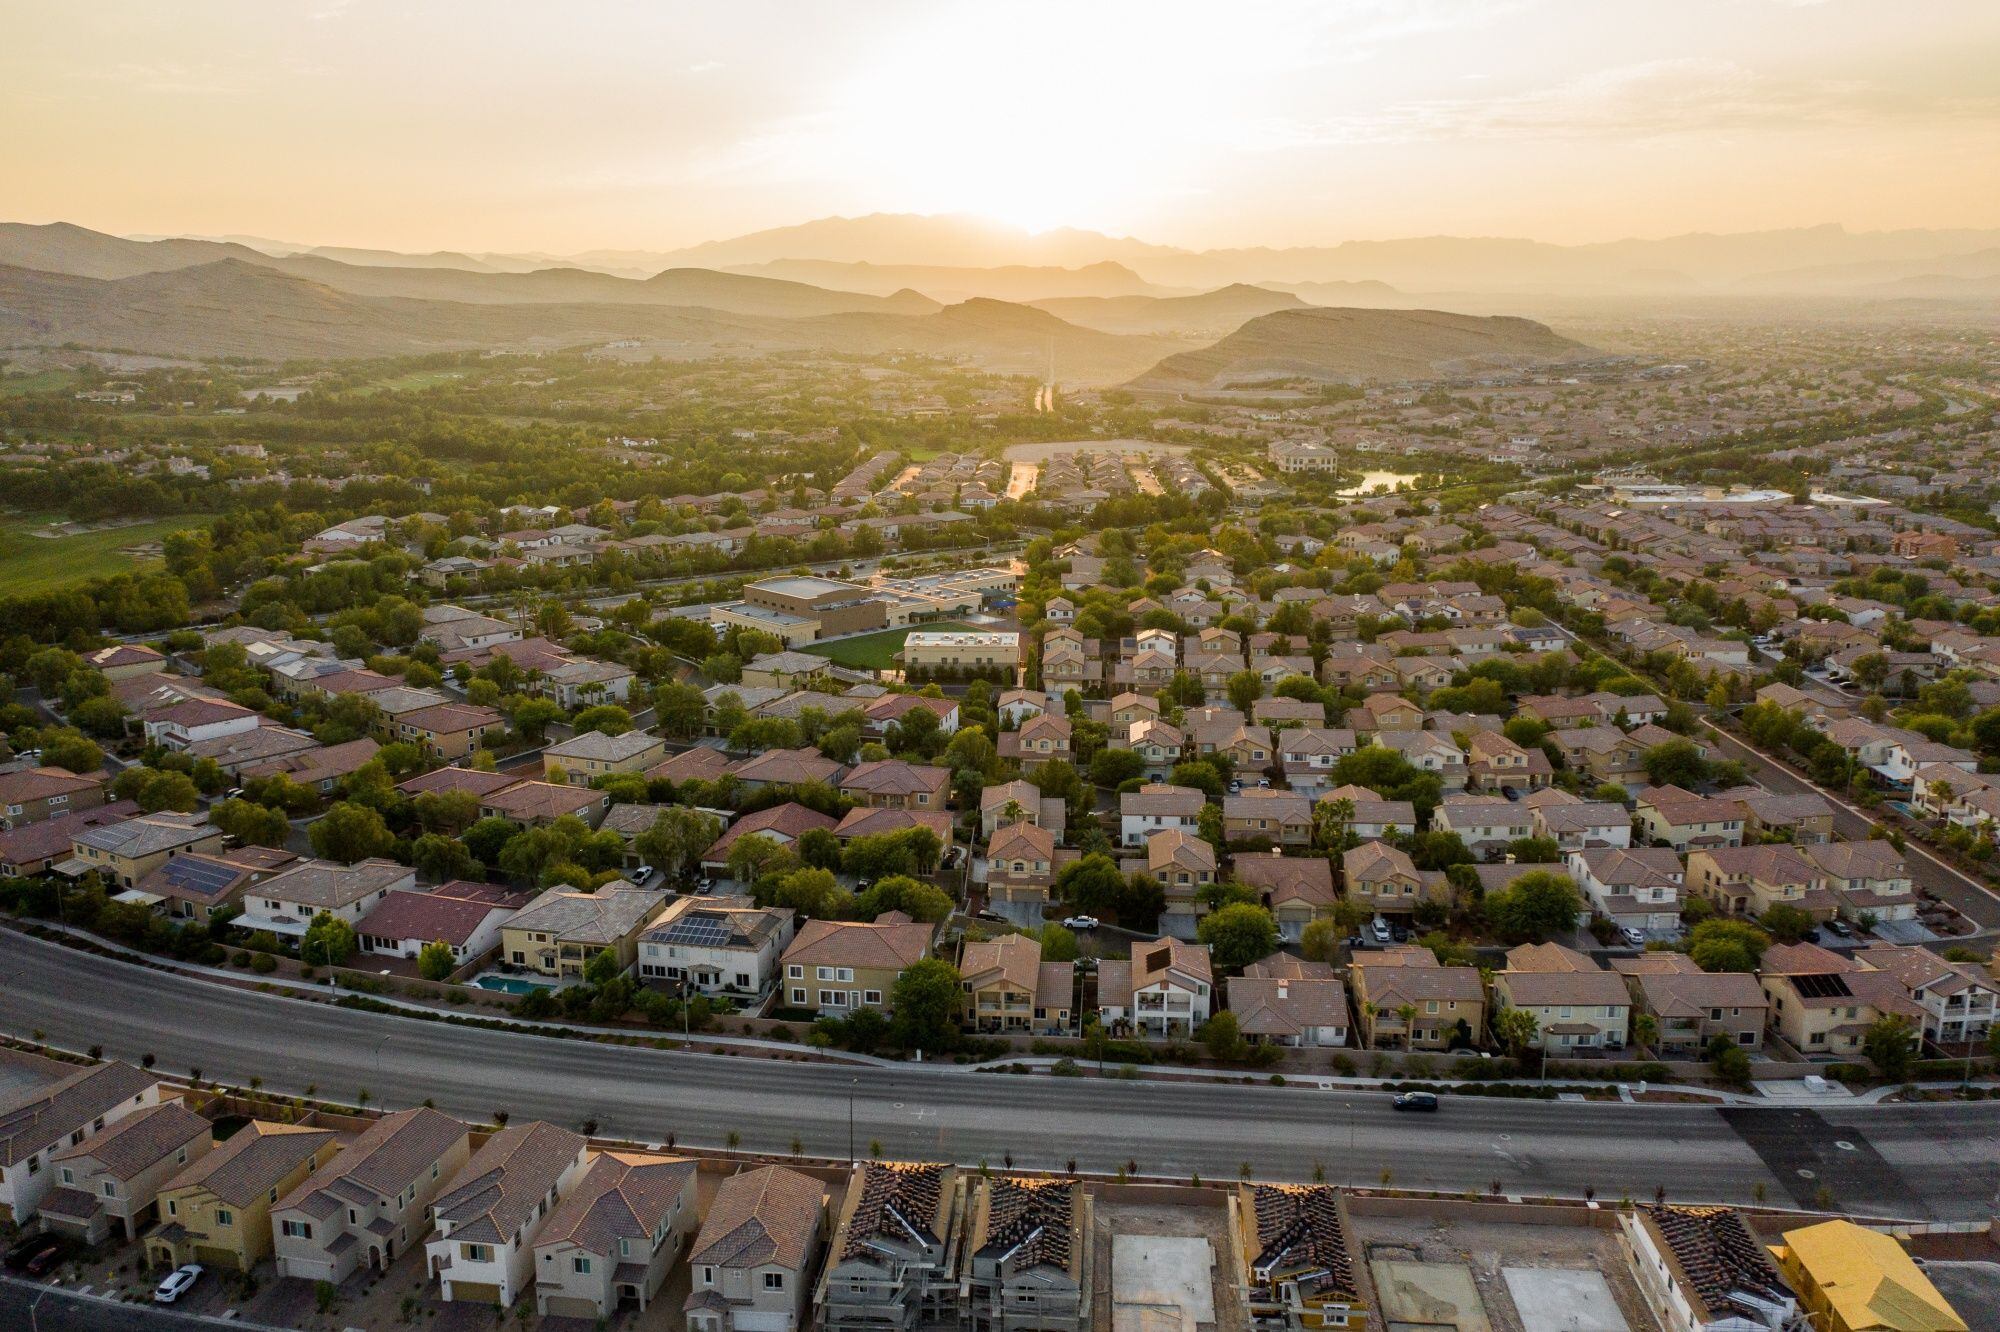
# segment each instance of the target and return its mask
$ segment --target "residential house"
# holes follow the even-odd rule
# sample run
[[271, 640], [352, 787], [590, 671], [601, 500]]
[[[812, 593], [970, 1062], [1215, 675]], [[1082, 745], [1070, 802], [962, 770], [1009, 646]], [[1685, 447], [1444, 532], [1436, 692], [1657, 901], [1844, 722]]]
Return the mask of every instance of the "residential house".
[[1120, 794], [1120, 844], [1129, 847], [1143, 846], [1154, 833], [1171, 829], [1193, 834], [1197, 829], [1200, 811], [1208, 799], [1200, 789], [1148, 782], [1135, 791]]
[[601, 823], [611, 804], [611, 795], [591, 788], [533, 780], [524, 780], [495, 790], [480, 797], [479, 810], [481, 818], [504, 818], [525, 827], [542, 827], [565, 817], [577, 818], [594, 827]]
[[1027, 922], [1040, 922], [1041, 908], [1051, 899], [1059, 866], [1054, 834], [1033, 823], [1021, 821], [998, 828], [989, 842], [983, 862], [984, 878], [990, 907]]
[[207, 822], [204, 815], [163, 811], [129, 818], [116, 823], [88, 826], [80, 818], [72, 834], [72, 857], [51, 866], [53, 871], [75, 879], [94, 871], [107, 887], [131, 888], [171, 858], [186, 853], [218, 851], [224, 843], [224, 833]]
[[1595, 847], [1570, 851], [1565, 865], [1572, 880], [1584, 894], [1593, 911], [1618, 925], [1662, 937], [1673, 937], [1679, 933], [1681, 898], [1686, 873], [1680, 857], [1671, 847]]
[[80, 776], [58, 767], [43, 766], [0, 773], [0, 829], [9, 830], [99, 807], [105, 803], [105, 785], [102, 774]]
[[178, 1172], [207, 1153], [213, 1145], [211, 1122], [176, 1101], [155, 1104], [126, 1115], [78, 1143], [56, 1150], [50, 1158], [56, 1184], [40, 1201], [40, 1216], [45, 1227], [80, 1236], [87, 1244], [99, 1244], [112, 1234], [114, 1223], [125, 1240], [131, 1240], [157, 1216], [157, 1192]]
[[1661, 1327], [1680, 1332], [1771, 1332], [1792, 1326], [1798, 1310], [1797, 1300], [1778, 1273], [1768, 1250], [1734, 1208], [1655, 1205], [1635, 1207], [1619, 1215], [1619, 1225], [1628, 1247], [1628, 1263], [1646, 1303]]
[[1323, 855], [1287, 856], [1277, 852], [1264, 853], [1244, 852], [1233, 857], [1233, 879], [1256, 893], [1258, 902], [1271, 912], [1284, 942], [1297, 944], [1308, 924], [1331, 911], [1337, 900], [1331, 864]]
[[1352, 730], [1311, 725], [1285, 728], [1276, 734], [1279, 759], [1287, 786], [1310, 797], [1321, 795], [1332, 782], [1332, 770], [1339, 760], [1356, 750], [1356, 738]]
[[1532, 812], [1517, 802], [1493, 795], [1455, 795], [1443, 800], [1431, 816], [1433, 829], [1457, 834], [1475, 856], [1491, 859], [1504, 853], [1512, 842], [1535, 836], [1535, 820]]
[[839, 789], [866, 807], [922, 810], [937, 812], [946, 809], [952, 773], [945, 767], [912, 764], [897, 758], [859, 763], [840, 780]]
[[469, 1131], [463, 1123], [426, 1106], [387, 1114], [364, 1130], [344, 1151], [279, 1200], [270, 1210], [278, 1275], [339, 1284], [360, 1268], [384, 1272], [429, 1230], [427, 1208], [444, 1183], [462, 1169], [470, 1155]]
[[1786, 1231], [1771, 1252], [1783, 1277], [1796, 1296], [1809, 1326], [1829, 1332], [1972, 1332], [1969, 1326], [1894, 1236], [1842, 1219]]
[[1651, 1044], [1660, 1057], [1702, 1057], [1712, 1041], [1719, 1036], [1753, 1053], [1761, 1049], [1771, 1005], [1755, 976], [1738, 972], [1705, 972], [1682, 952], [1649, 952], [1638, 956], [1611, 958], [1613, 969], [1623, 975], [1640, 1013], [1651, 1016], [1656, 1031]]
[[902, 912], [887, 912], [872, 922], [813, 920], [805, 922], [781, 957], [784, 970], [784, 1008], [813, 1010], [814, 1015], [842, 1017], [861, 1007], [887, 1011], [895, 982], [905, 968], [929, 955], [936, 931], [935, 925], [914, 921]]
[[634, 729], [615, 736], [591, 730], [549, 746], [543, 752], [543, 773], [552, 780], [559, 771], [570, 785], [592, 787], [600, 778], [617, 773], [642, 774], [665, 756], [665, 741], [658, 737]]
[[442, 942], [450, 949], [455, 968], [464, 966], [501, 946], [503, 925], [529, 900], [525, 894], [517, 894], [495, 885], [454, 879], [425, 893], [404, 888], [391, 889], [354, 925], [361, 953], [414, 959], [431, 943]]
[[536, 1310], [544, 1316], [605, 1320], [624, 1309], [645, 1310], [656, 1296], [697, 1225], [696, 1162], [690, 1159], [616, 1150], [596, 1155], [547, 1217], [534, 1243]]
[[1902, 853], [1888, 840], [1870, 839], [1851, 842], [1822, 842], [1805, 845], [1803, 855], [1821, 877], [1820, 882], [1831, 901], [1812, 903], [1816, 916], [1823, 910], [1850, 919], [1873, 923], [1914, 920], [1919, 908], [1910, 873]]
[[487, 736], [505, 731], [504, 719], [492, 709], [468, 704], [442, 703], [405, 713], [395, 718], [392, 728], [399, 740], [417, 744], [430, 757], [447, 763], [472, 757], [481, 747]]
[[1311, 845], [1314, 830], [1312, 804], [1304, 794], [1267, 788], [1252, 788], [1223, 797], [1224, 836], [1229, 843], [1260, 839], [1277, 846], [1302, 847]]
[[254, 885], [255, 891], [244, 894], [242, 914], [235, 923], [239, 926], [301, 939], [318, 915], [328, 914], [356, 926], [394, 890], [412, 890], [416, 883], [416, 870], [383, 858], [368, 858], [351, 865], [313, 859], [304, 860]]
[[990, 841], [999, 828], [1011, 823], [1026, 821], [1048, 830], [1059, 840], [1066, 827], [1066, 802], [1059, 797], [1044, 797], [1034, 785], [1023, 778], [987, 786], [981, 791], [980, 812], [980, 830], [982, 839]]
[[1443, 966], [1427, 947], [1407, 945], [1357, 953], [1350, 962], [1349, 979], [1363, 1043], [1369, 1048], [1437, 1049], [1462, 1048], [1478, 1045], [1486, 1025], [1486, 989], [1476, 967]]
[[1204, 891], [1217, 883], [1217, 859], [1214, 846], [1196, 835], [1177, 828], [1171, 828], [1150, 834], [1145, 847], [1145, 870], [1161, 883], [1165, 898], [1165, 915], [1178, 918], [1176, 924], [1191, 928], [1193, 920], [1207, 911]]
[[719, 1184], [688, 1256], [692, 1286], [683, 1308], [689, 1332], [803, 1332], [809, 1321], [812, 1278], [826, 1220], [829, 1192], [819, 1180], [782, 1166], [765, 1166], [733, 1174]]
[[[1779, 904], [1812, 912], [1823, 881], [1813, 864], [1800, 850], [1784, 844], [1761, 844], [1753, 846], [1727, 846], [1693, 849], [1687, 860], [1687, 886], [1725, 913], [1759, 915]], [[1820, 905], [1820, 918], [1832, 915], [1830, 906]]]
[[981, 1033], [1011, 1033], [1048, 1030], [1033, 1017], [1039, 1005], [1042, 966], [1040, 941], [1033, 935], [1011, 934], [965, 943], [958, 963], [966, 998], [963, 1020], [969, 1029]]
[[1855, 953], [1855, 960], [1875, 970], [1896, 977], [1909, 997], [1923, 1009], [1922, 1036], [1931, 1044], [1956, 1050], [1983, 1045], [2000, 1019], [2000, 980], [1974, 963], [1948, 960], [1922, 947], [1878, 944]]
[[1055, 759], [1073, 760], [1072, 736], [1074, 728], [1068, 718], [1047, 713], [1027, 719], [1018, 730], [1001, 733], [997, 748], [1000, 757], [1016, 760], [1024, 773], [1031, 773], [1042, 764]]
[[503, 1310], [512, 1306], [535, 1278], [534, 1245], [559, 1199], [584, 1172], [590, 1154], [585, 1136], [543, 1121], [503, 1127], [483, 1144], [438, 1193], [429, 1210], [436, 1234], [425, 1246], [429, 1273], [439, 1281], [443, 1300], [494, 1304]]
[[1184, 731], [1159, 718], [1140, 718], [1131, 723], [1124, 733], [1122, 747], [1138, 753], [1143, 763], [1141, 773], [1148, 781], [1161, 781], [1168, 777], [1181, 760], [1187, 741]]
[[1813, 944], [1773, 945], [1766, 949], [1756, 975], [1771, 1007], [1771, 1024], [1792, 1047], [1810, 1056], [1853, 1058], [1862, 1053], [1868, 1029], [1883, 1016], [1902, 1016], [1919, 1031], [1927, 1016], [1923, 1005], [1915, 1000], [1895, 973], [1876, 969], [1861, 960], [1836, 954]]
[[219, 909], [240, 910], [246, 890], [299, 861], [299, 855], [273, 848], [243, 846], [206, 854], [185, 854], [169, 859], [117, 898], [147, 905], [171, 919], [205, 921]]
[[1564, 852], [1591, 847], [1629, 847], [1632, 830], [1631, 813], [1621, 804], [1593, 800], [1538, 805], [1534, 810], [1535, 836], [1553, 839]]
[[1170, 938], [1136, 946], [1130, 960], [1105, 959], [1098, 964], [1099, 1019], [1111, 1030], [1128, 1030], [1147, 1039], [1188, 1038], [1209, 1018], [1213, 1001], [1213, 978], [1208, 947]]
[[1345, 1047], [1351, 1023], [1344, 983], [1333, 976], [1252, 976], [1247, 974], [1227, 979], [1228, 1008], [1237, 1019], [1239, 1032], [1250, 1043], [1297, 1047]]
[[1407, 853], [1387, 842], [1369, 840], [1342, 853], [1342, 876], [1346, 896], [1378, 916], [1411, 917], [1420, 902], [1430, 902], [1445, 908], [1451, 901], [1451, 889], [1443, 872], [1417, 870]]
[[747, 1000], [759, 999], [777, 986], [783, 953], [793, 940], [795, 913], [789, 909], [763, 908], [742, 897], [680, 897], [668, 902], [665, 911], [640, 935], [637, 970], [641, 981], [661, 981], [692, 988], [706, 995]]
[[1630, 996], [1619, 974], [1604, 969], [1587, 956], [1557, 944], [1529, 944], [1508, 951], [1505, 968], [1493, 975], [1494, 1014], [1514, 1007], [1533, 1014], [1537, 1024], [1533, 1047], [1564, 1055], [1591, 1050], [1615, 1050], [1624, 1048], [1629, 1034]]
[[616, 959], [616, 975], [630, 971], [638, 959], [638, 941], [659, 914], [664, 898], [663, 891], [641, 889], [620, 880], [588, 893], [565, 886], [550, 887], [506, 921], [502, 929], [502, 957], [507, 966], [561, 979], [582, 978], [597, 955], [608, 952]]
[[145, 1234], [146, 1261], [157, 1267], [177, 1267], [191, 1262], [247, 1274], [273, 1252], [272, 1205], [333, 1159], [341, 1149], [341, 1135], [326, 1128], [253, 1120], [161, 1185], [157, 1197], [159, 1224]]
[[1667, 845], [1684, 855], [1696, 847], [1734, 847], [1743, 844], [1747, 811], [1738, 800], [1719, 797], [1703, 797], [1677, 787], [1667, 786], [1646, 789], [1637, 794], [1631, 821], [1644, 837], [1657, 844]]

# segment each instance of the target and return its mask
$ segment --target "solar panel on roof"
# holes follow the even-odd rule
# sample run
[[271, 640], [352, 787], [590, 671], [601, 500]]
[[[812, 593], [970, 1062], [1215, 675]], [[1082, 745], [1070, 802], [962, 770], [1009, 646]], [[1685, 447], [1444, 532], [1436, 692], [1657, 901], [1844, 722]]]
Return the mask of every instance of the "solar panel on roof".
[[167, 863], [167, 878], [179, 888], [206, 896], [212, 896], [225, 890], [237, 877], [239, 872], [233, 867], [215, 862], [190, 858], [178, 858]]
[[1793, 983], [1803, 998], [1816, 998], [1850, 997], [1852, 993], [1844, 979], [1838, 974], [1805, 974], [1792, 977]]
[[720, 946], [729, 942], [732, 932], [728, 926], [709, 921], [683, 921], [670, 928], [665, 937], [667, 942], [688, 944], [694, 946]]

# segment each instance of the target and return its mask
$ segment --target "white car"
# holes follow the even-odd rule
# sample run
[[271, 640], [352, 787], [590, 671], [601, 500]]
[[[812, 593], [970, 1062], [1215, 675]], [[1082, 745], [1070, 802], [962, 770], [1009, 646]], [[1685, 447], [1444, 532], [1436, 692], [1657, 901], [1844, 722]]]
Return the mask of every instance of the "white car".
[[1387, 944], [1391, 938], [1390, 926], [1384, 921], [1378, 918], [1372, 922], [1372, 933], [1378, 944]]
[[1100, 923], [1096, 918], [1088, 915], [1076, 915], [1065, 918], [1061, 923], [1065, 928], [1075, 931], [1085, 931], [1098, 929]]
[[204, 1270], [203, 1265], [191, 1263], [175, 1269], [157, 1286], [153, 1294], [154, 1303], [171, 1304], [195, 1285]]
[[636, 885], [643, 886], [648, 883], [655, 873], [654, 867], [643, 864], [633, 869], [629, 880]]
[[1646, 941], [1646, 936], [1642, 931], [1634, 927], [1627, 926], [1621, 928], [1621, 933], [1625, 941], [1630, 945], [1636, 947], [1642, 947]]

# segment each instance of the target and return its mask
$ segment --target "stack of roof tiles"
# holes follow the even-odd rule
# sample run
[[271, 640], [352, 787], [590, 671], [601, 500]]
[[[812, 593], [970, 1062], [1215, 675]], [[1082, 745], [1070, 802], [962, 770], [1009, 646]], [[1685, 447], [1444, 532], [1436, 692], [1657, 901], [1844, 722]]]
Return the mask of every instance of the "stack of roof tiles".
[[1259, 1252], [1253, 1264], [1261, 1279], [1279, 1269], [1308, 1268], [1297, 1277], [1300, 1285], [1317, 1293], [1357, 1298], [1354, 1270], [1339, 1212], [1337, 1192], [1329, 1186], [1258, 1185], [1254, 1197]]
[[935, 1227], [949, 1167], [940, 1164], [874, 1162], [865, 1167], [861, 1198], [853, 1215], [842, 1260], [867, 1253], [870, 1240], [877, 1237], [916, 1238], [927, 1243], [940, 1242]]
[[1029, 1268], [1044, 1265], [1066, 1270], [1071, 1262], [1075, 1185], [1066, 1181], [1001, 1178], [991, 1184], [985, 1249], [1004, 1256], [1016, 1256], [1018, 1268]]
[[1735, 1293], [1744, 1292], [1775, 1300], [1781, 1288], [1763, 1249], [1736, 1211], [1723, 1207], [1655, 1206], [1647, 1210], [1687, 1278], [1710, 1311], [1733, 1308]]

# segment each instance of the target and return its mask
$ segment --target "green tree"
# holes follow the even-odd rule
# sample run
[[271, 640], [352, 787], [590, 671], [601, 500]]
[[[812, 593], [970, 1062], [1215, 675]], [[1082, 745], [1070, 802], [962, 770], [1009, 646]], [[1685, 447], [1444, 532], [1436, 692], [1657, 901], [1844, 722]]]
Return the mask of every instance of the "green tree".
[[1691, 790], [1708, 778], [1709, 766], [1700, 749], [1692, 740], [1678, 737], [1653, 745], [1644, 752], [1642, 762], [1649, 781], [1658, 786], [1671, 785]]
[[410, 848], [410, 863], [432, 882], [441, 883], [456, 879], [477, 880], [484, 875], [484, 867], [459, 839], [435, 833], [426, 833], [415, 839]]
[[426, 979], [440, 982], [446, 980], [456, 968], [457, 961], [451, 946], [440, 938], [424, 945], [418, 954], [418, 969], [421, 976]]
[[1753, 972], [1770, 942], [1770, 936], [1756, 926], [1744, 921], [1718, 917], [1701, 921], [1694, 926], [1689, 937], [1689, 954], [1693, 961], [1704, 970], [1714, 972]]
[[1211, 1057], [1220, 1062], [1233, 1062], [1241, 1060], [1247, 1052], [1247, 1044], [1241, 1033], [1238, 1019], [1234, 1013], [1225, 1009], [1215, 1013], [1200, 1027], [1199, 1038]]
[[514, 700], [510, 715], [511, 723], [518, 734], [529, 743], [541, 743], [546, 737], [547, 726], [562, 719], [563, 709], [552, 700], [522, 696]]
[[1278, 941], [1278, 931], [1271, 913], [1262, 906], [1243, 901], [1218, 908], [1202, 918], [1197, 928], [1197, 938], [1210, 949], [1212, 963], [1219, 970], [1233, 973], [1275, 951]]
[[348, 921], [322, 910], [309, 924], [301, 941], [300, 959], [312, 965], [341, 966], [355, 953], [358, 943], [356, 932]]
[[597, 732], [612, 736], [622, 735], [631, 730], [634, 724], [630, 713], [622, 707], [612, 704], [604, 704], [583, 709], [576, 714], [572, 721], [573, 730], [578, 734]]
[[1545, 870], [1535, 870], [1522, 875], [1505, 888], [1488, 895], [1484, 901], [1487, 920], [1503, 938], [1516, 942], [1539, 941], [1574, 929], [1583, 901], [1574, 883], [1567, 875]]
[[1918, 1048], [1917, 1034], [1908, 1019], [1899, 1014], [1886, 1014], [1871, 1024], [1864, 1037], [1863, 1050], [1884, 1078], [1893, 1082], [1907, 1081], [1915, 1062]]
[[73, 728], [55, 728], [41, 733], [40, 744], [43, 765], [58, 767], [79, 775], [95, 772], [102, 768], [104, 761], [103, 751], [96, 743]]
[[1226, 692], [1232, 704], [1241, 712], [1249, 713], [1263, 694], [1263, 679], [1257, 672], [1246, 669], [1229, 675], [1226, 685]]
[[1539, 1034], [1539, 1025], [1535, 1014], [1527, 1009], [1509, 1006], [1499, 1009], [1493, 1016], [1494, 1035], [1515, 1059], [1520, 1059], [1534, 1046]]
[[1099, 751], [1090, 761], [1090, 779], [1096, 785], [1115, 788], [1126, 781], [1140, 776], [1144, 769], [1144, 757], [1135, 750], [1114, 748], [1106, 748]]
[[210, 807], [209, 821], [240, 844], [282, 848], [289, 838], [290, 826], [283, 812], [239, 798], [218, 802]]
[[1107, 854], [1091, 853], [1071, 862], [1058, 873], [1055, 885], [1056, 896], [1073, 912], [1092, 915], [1114, 913], [1124, 890], [1124, 878], [1116, 864]]
[[854, 905], [855, 917], [870, 921], [889, 911], [901, 911], [922, 922], [936, 924], [948, 919], [954, 907], [953, 899], [936, 886], [908, 876], [891, 875], [878, 880], [858, 896]]
[[386, 857], [394, 851], [397, 840], [387, 827], [380, 813], [371, 808], [343, 801], [336, 803], [308, 829], [309, 840], [315, 855], [348, 864], [370, 857]]
[[1749, 1055], [1725, 1034], [1716, 1034], [1709, 1042], [1706, 1051], [1716, 1078], [1729, 1085], [1746, 1089], [1751, 1085], [1752, 1067]]
[[667, 681], [655, 688], [652, 700], [660, 734], [677, 739], [688, 739], [699, 735], [706, 717], [707, 701], [699, 689], [677, 681]]
[[1076, 960], [1080, 955], [1080, 945], [1075, 933], [1055, 921], [1043, 925], [1039, 937], [1042, 959], [1047, 962], [1063, 962]]
[[672, 878], [680, 876], [710, 846], [722, 835], [721, 821], [714, 816], [689, 807], [676, 805], [663, 808], [650, 825], [636, 836], [633, 845], [637, 855]]
[[1810, 913], [1796, 906], [1781, 902], [1774, 904], [1759, 916], [1758, 922], [1772, 938], [1782, 943], [1797, 943], [1815, 928], [1815, 921]]
[[959, 1037], [958, 1024], [962, 1001], [962, 979], [956, 967], [938, 958], [923, 958], [903, 970], [892, 987], [893, 1029], [897, 1041], [903, 1048], [942, 1053], [955, 1047]]

